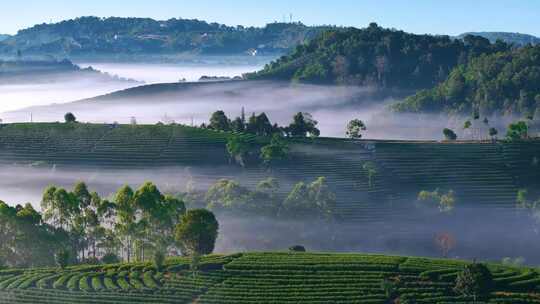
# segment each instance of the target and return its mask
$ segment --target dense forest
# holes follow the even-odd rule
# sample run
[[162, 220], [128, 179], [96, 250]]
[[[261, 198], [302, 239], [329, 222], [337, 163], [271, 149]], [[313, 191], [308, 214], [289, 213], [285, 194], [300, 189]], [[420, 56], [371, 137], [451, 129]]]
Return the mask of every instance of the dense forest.
[[407, 112], [438, 112], [442, 111], [450, 113], [481, 113], [486, 115], [495, 114], [515, 114], [522, 115], [528, 118], [540, 117], [540, 46], [527, 46], [522, 48], [489, 55], [483, 55], [473, 59], [469, 64], [457, 66], [451, 73], [448, 79], [433, 89], [421, 91], [393, 107], [398, 111]]
[[472, 58], [482, 54], [488, 54], [507, 50], [511, 47], [502, 41], [492, 44], [485, 38], [474, 36], [466, 36], [463, 40], [453, 39], [448, 36], [417, 35], [380, 27], [372, 22], [367, 28], [361, 29], [352, 28], [336, 31], [326, 31], [306, 44], [298, 45], [290, 55], [284, 56], [269, 64], [261, 71], [247, 76], [254, 79], [275, 79], [308, 82], [359, 85], [371, 85], [383, 88], [412, 89], [429, 88], [444, 80], [455, 66], [466, 63]]
[[237, 26], [236, 27], [196, 20], [180, 19], [171, 19], [164, 21], [160, 21], [148, 18], [125, 18], [113, 17], [109, 18], [87, 17], [83, 17], [52, 24], [39, 24], [27, 29], [20, 30], [17, 34], [8, 38], [0, 43], [0, 53], [7, 55], [13, 55], [20, 51], [24, 54], [51, 55], [131, 54], [176, 53], [183, 52], [201, 54], [238, 54], [256, 51], [260, 53], [283, 53], [306, 40], [310, 39], [329, 27], [309, 27], [299, 23], [271, 23], [262, 28]]

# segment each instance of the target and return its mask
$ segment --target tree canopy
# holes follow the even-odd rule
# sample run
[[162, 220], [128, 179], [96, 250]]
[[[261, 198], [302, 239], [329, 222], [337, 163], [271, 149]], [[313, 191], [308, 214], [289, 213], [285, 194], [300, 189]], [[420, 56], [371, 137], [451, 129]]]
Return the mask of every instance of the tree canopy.
[[446, 80], [434, 88], [427, 90], [423, 90], [407, 98], [401, 103], [396, 104], [392, 109], [402, 112], [440, 112], [464, 114], [487, 115], [496, 114], [500, 115], [513, 114], [533, 118], [540, 113], [540, 46], [527, 46], [522, 48], [504, 51], [489, 55], [485, 54], [472, 59], [468, 64], [464, 64], [454, 68]]
[[301, 81], [303, 82], [366, 85], [388, 88], [413, 89], [429, 88], [446, 79], [450, 71], [456, 66], [467, 62], [473, 57], [482, 54], [489, 54], [510, 49], [503, 41], [492, 44], [485, 38], [469, 35], [460, 40], [444, 36], [417, 35], [391, 29], [385, 29], [372, 22], [366, 29], [349, 28], [344, 30], [331, 30], [323, 32], [307, 43], [297, 46], [293, 52], [265, 66], [263, 70], [247, 76], [253, 79], [271, 79]]

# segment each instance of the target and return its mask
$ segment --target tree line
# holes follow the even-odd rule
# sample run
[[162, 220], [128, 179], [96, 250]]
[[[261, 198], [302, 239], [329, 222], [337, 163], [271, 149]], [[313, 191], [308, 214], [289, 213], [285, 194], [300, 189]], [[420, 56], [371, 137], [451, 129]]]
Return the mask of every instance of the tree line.
[[207, 191], [188, 190], [183, 196], [183, 200], [190, 206], [207, 209], [219, 213], [227, 213], [257, 215], [283, 219], [312, 219], [326, 221], [332, 221], [335, 217], [336, 194], [332, 190], [325, 177], [319, 177], [311, 182], [298, 182], [289, 190], [284, 189], [277, 178], [269, 177], [258, 182], [253, 190], [250, 189], [231, 179], [221, 179], [209, 187]]
[[41, 202], [41, 212], [34, 209], [31, 204], [11, 206], [0, 200], [0, 266], [50, 266], [56, 264], [93, 263], [110, 263], [152, 260], [169, 255], [185, 255], [196, 256], [211, 253], [214, 248], [219, 226], [214, 214], [229, 213], [240, 215], [258, 215], [276, 218], [297, 219], [312, 219], [330, 222], [335, 216], [334, 212], [336, 199], [324, 177], [319, 177], [310, 183], [300, 182], [294, 185], [289, 192], [282, 191], [279, 181], [274, 178], [267, 178], [259, 182], [253, 191], [232, 180], [221, 179], [204, 191], [191, 187], [185, 192], [173, 195], [162, 193], [155, 184], [148, 181], [135, 190], [126, 185], [121, 187], [111, 197], [103, 198], [96, 192], [91, 192], [84, 182], [77, 182], [71, 190], [50, 185], [44, 190]]
[[259, 136], [270, 136], [274, 134], [278, 134], [283, 136], [296, 137], [316, 137], [320, 135], [320, 131], [317, 127], [318, 122], [308, 113], [304, 112], [299, 112], [294, 115], [293, 120], [288, 126], [280, 126], [276, 123], [272, 124], [267, 115], [263, 112], [257, 115], [254, 113], [246, 120], [244, 110], [242, 109], [241, 115], [232, 120], [228, 118], [222, 110], [215, 111], [211, 116], [208, 124], [203, 123], [200, 127], [220, 131], [227, 131], [252, 134]]
[[[113, 263], [122, 260], [129, 262], [147, 260], [157, 255], [200, 254], [212, 253], [218, 230], [218, 224], [212, 212], [202, 209], [193, 209], [187, 210], [183, 201], [172, 196], [162, 194], [152, 182], [145, 183], [135, 190], [126, 185], [120, 188], [111, 199], [103, 199], [95, 192], [90, 192], [84, 182], [78, 182], [71, 191], [51, 185], [44, 191], [41, 204], [42, 213], [38, 212], [30, 205], [10, 207], [4, 201], [0, 203], [0, 263], [9, 266], [50, 266], [57, 262], [61, 264], [72, 263]], [[204, 245], [196, 241], [204, 240]]]

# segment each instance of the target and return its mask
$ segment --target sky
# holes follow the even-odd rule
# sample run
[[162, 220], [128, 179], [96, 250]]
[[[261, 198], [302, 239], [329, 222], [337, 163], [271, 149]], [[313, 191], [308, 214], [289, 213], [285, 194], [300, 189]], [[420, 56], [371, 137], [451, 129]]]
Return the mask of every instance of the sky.
[[540, 36], [540, 0], [454, 0], [450, 1], [428, 0], [271, 0], [262, 1], [252, 0], [151, 0], [24, 0], [20, 1], [0, 0], [0, 33], [15, 34], [18, 30], [40, 23], [55, 22], [80, 16], [91, 16], [150, 17], [156, 19], [183, 18], [196, 19], [233, 25], [259, 26], [275, 21], [289, 20], [291, 13], [293, 21], [300, 21], [309, 25], [325, 24], [364, 27], [373, 21], [384, 27], [401, 29], [407, 32], [456, 35], [464, 32], [475, 31], [498, 31], [519, 32]]

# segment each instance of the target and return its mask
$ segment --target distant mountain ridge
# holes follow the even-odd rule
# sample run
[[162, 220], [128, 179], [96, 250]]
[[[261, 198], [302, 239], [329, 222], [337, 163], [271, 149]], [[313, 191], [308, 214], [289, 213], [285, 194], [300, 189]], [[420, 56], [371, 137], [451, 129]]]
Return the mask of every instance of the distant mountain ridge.
[[468, 35], [473, 35], [483, 37], [489, 40], [493, 43], [499, 39], [507, 43], [516, 45], [517, 46], [523, 46], [529, 44], [535, 45], [540, 43], [540, 38], [532, 35], [520, 33], [504, 32], [468, 32], [459, 35], [458, 38], [462, 39], [464, 37]]
[[19, 31], [16, 35], [8, 37], [0, 43], [0, 55], [13, 55], [19, 51], [26, 55], [61, 55], [118, 54], [192, 53], [201, 54], [239, 54], [243, 53], [254, 55], [258, 53], [269, 54], [284, 53], [330, 27], [324, 26], [307, 26], [300, 23], [271, 23], [262, 28], [256, 27], [230, 26], [197, 20], [180, 19], [158, 20], [147, 18], [128, 18], [112, 17], [108, 18], [88, 17], [82, 17], [53, 24], [41, 24]]
[[10, 35], [2, 34], [0, 34], [0, 41], [2, 41], [10, 37]]
[[86, 68], [82, 68], [68, 60], [57, 61], [55, 60], [28, 60], [6, 61], [0, 60], [0, 84], [29, 83], [36, 83], [53, 82], [61, 80], [71, 81], [82, 77], [104, 82], [110, 81], [131, 83], [136, 84], [141, 83], [135, 80], [123, 78], [96, 70], [91, 67]]

